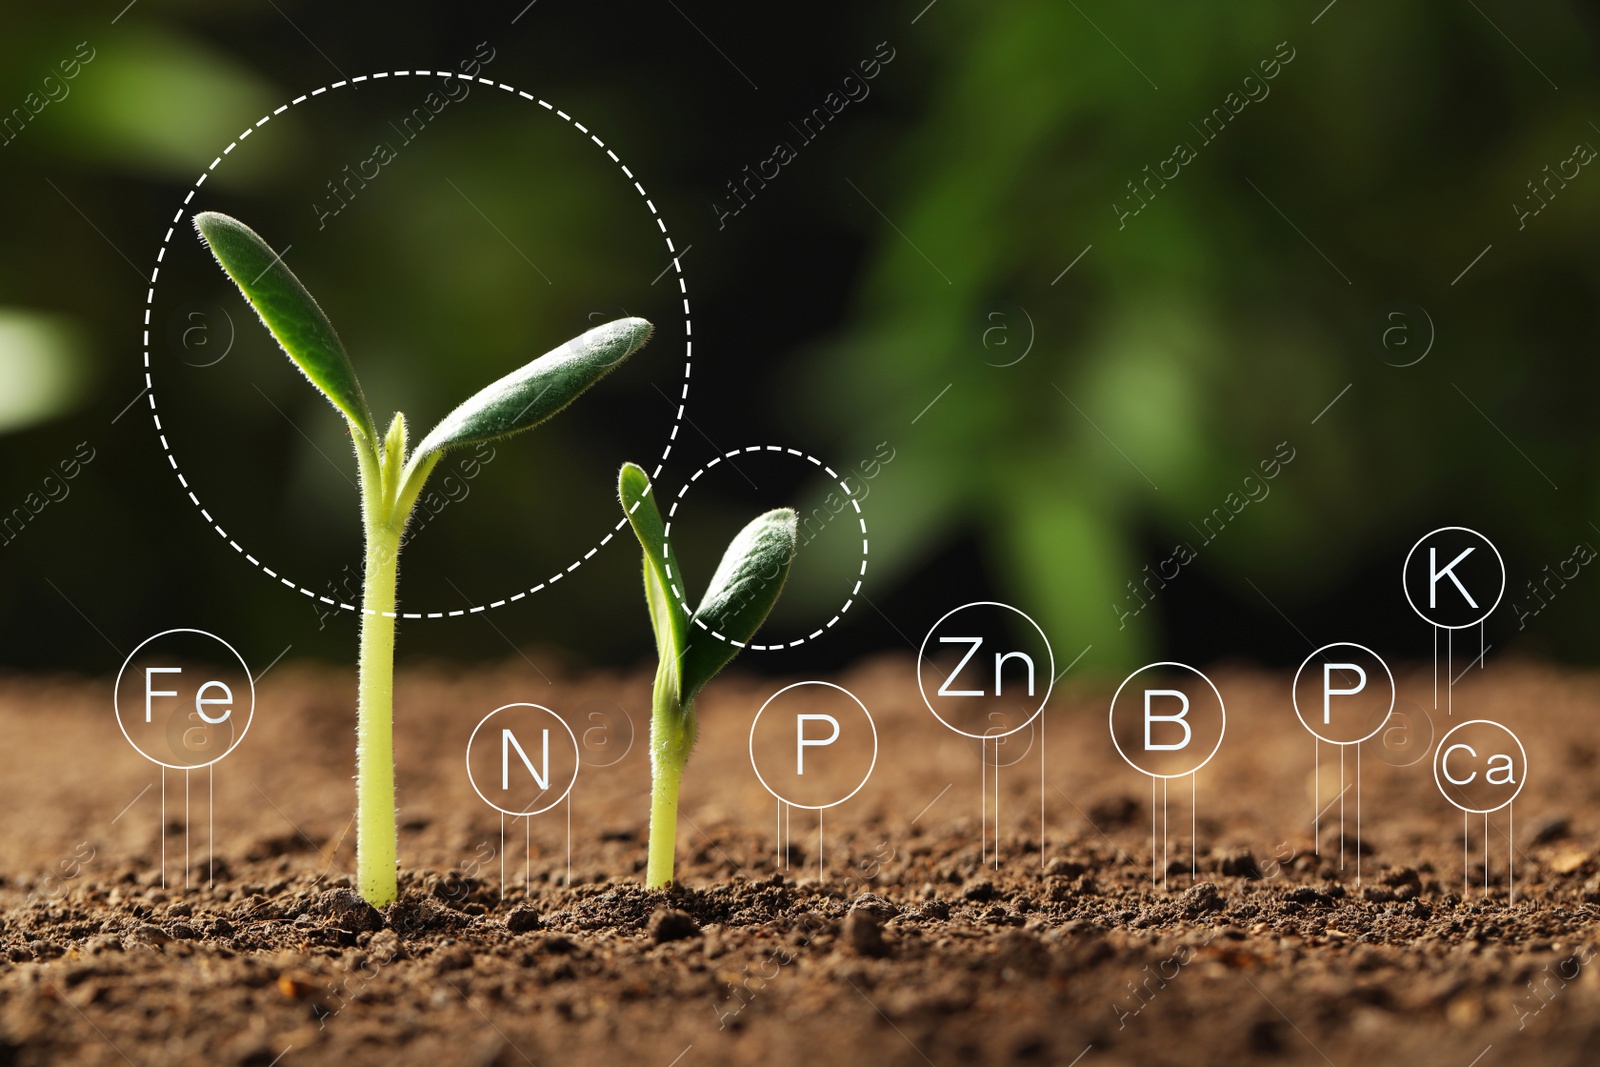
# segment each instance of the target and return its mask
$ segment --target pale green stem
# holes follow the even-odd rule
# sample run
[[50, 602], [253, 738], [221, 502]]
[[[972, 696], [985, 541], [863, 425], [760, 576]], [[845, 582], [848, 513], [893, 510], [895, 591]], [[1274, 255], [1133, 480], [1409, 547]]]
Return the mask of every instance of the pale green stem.
[[397, 900], [397, 831], [393, 742], [393, 687], [398, 559], [400, 540], [421, 487], [439, 457], [436, 452], [405, 467], [403, 426], [390, 443], [394, 451], [380, 454], [361, 436], [357, 440], [366, 548], [360, 641], [357, 723], [357, 887], [361, 896], [374, 907], [383, 907]]
[[385, 907], [397, 899], [397, 836], [393, 744], [393, 677], [397, 572], [400, 528], [392, 523], [368, 523], [362, 623], [360, 637], [357, 724], [357, 884], [360, 895], [375, 907]]
[[694, 745], [697, 726], [693, 702], [680, 706], [675, 696], [676, 688], [675, 679], [664, 678], [666, 671], [659, 671], [654, 693], [651, 729], [652, 797], [646, 879], [646, 888], [662, 888], [673, 882], [679, 793], [685, 766]]

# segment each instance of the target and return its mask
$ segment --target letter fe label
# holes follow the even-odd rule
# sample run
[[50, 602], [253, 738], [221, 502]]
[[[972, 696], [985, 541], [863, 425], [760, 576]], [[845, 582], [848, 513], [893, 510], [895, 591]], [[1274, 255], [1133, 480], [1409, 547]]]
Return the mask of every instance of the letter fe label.
[[117, 679], [113, 705], [121, 732], [142, 756], [166, 768], [190, 770], [214, 764], [232, 751], [243, 738], [253, 717], [254, 683], [244, 660], [231, 645], [211, 633], [193, 629], [178, 629], [162, 632], [141, 643], [127, 658]]

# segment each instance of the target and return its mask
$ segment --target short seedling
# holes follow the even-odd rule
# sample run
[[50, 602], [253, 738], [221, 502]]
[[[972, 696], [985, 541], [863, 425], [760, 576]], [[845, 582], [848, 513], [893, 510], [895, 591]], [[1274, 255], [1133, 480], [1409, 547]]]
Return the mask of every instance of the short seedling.
[[619, 498], [643, 550], [644, 587], [659, 657], [653, 692], [651, 729], [652, 797], [646, 883], [651, 889], [665, 886], [673, 880], [678, 799], [684, 770], [696, 739], [698, 725], [694, 702], [701, 689], [749, 642], [777, 601], [797, 548], [797, 514], [790, 508], [771, 510], [752, 521], [730, 542], [697, 609], [686, 607], [686, 584], [680, 562], [672, 556], [648, 476], [637, 464], [624, 464], [619, 476]]
[[251, 229], [223, 213], [203, 212], [194, 218], [200, 235], [291, 360], [343, 415], [349, 426], [358, 467], [365, 545], [357, 720], [357, 881], [360, 894], [373, 906], [384, 907], [397, 899], [397, 839], [392, 736], [392, 701], [398, 553], [402, 535], [428, 475], [446, 449], [495, 440], [532, 427], [558, 412], [645, 343], [653, 327], [641, 318], [621, 319], [588, 331], [484, 388], [452, 411], [408, 453], [406, 420], [398, 413], [381, 439], [349, 358], [323, 311], [279, 256]]

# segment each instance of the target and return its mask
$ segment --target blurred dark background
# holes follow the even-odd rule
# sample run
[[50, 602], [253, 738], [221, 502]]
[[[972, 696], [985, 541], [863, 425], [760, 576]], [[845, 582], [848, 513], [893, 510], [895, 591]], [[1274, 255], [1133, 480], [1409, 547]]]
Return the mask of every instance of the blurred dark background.
[[[604, 140], [640, 180], [673, 237], [694, 316], [688, 408], [658, 482], [671, 495], [711, 457], [752, 443], [791, 446], [830, 463], [863, 499], [872, 548], [863, 594], [824, 639], [744, 665], [791, 672], [831, 669], [875, 650], [912, 647], [950, 607], [986, 597], [1016, 603], [1049, 631], [1059, 664], [1112, 676], [1150, 658], [1295, 664], [1317, 643], [1352, 639], [1399, 659], [1431, 656], [1432, 634], [1401, 598], [1400, 562], [1419, 535], [1442, 524], [1481, 529], [1506, 557], [1508, 590], [1486, 633], [1495, 650], [1595, 661], [1594, 574], [1527, 589], [1599, 537], [1593, 424], [1600, 179], [1594, 9], [1564, 3], [1266, 4], [871, 2], [828, 10], [692, 2], [327, 5], [113, 1], [7, 9], [0, 34], [0, 181], [6, 207], [0, 270], [0, 515], [0, 663], [108, 673], [143, 638], [174, 625], [208, 628], [233, 642], [257, 671], [281, 653], [353, 662], [355, 622], [260, 572], [244, 552], [314, 594], [353, 598], [360, 554], [352, 463], [338, 418], [294, 373], [188, 231], [187, 213], [209, 207], [239, 215], [280, 248], [340, 329], [380, 419], [403, 407], [418, 434], [467, 393], [590, 325], [629, 312], [658, 322], [659, 336], [630, 366], [558, 419], [456, 476], [403, 560], [402, 608], [442, 612], [506, 598], [564, 570], [615, 526], [615, 467], [629, 457], [656, 469], [682, 389], [685, 330], [677, 275], [650, 210], [603, 152], [545, 109], [479, 84], [409, 138], [399, 124], [442, 79], [395, 78], [332, 90], [273, 119], [226, 157], [189, 205], [164, 254], [148, 327], [157, 413], [182, 476], [238, 550], [207, 524], [172, 471], [142, 389], [146, 290], [164, 236], [198, 176], [246, 128], [303, 93], [375, 71], [466, 69], [550, 100]], [[404, 624], [400, 656], [475, 661], [516, 655], [633, 665], [651, 653], [634, 544], [618, 538], [550, 589], [479, 616]], [[685, 497], [676, 531], [697, 584], [744, 517], [786, 501], [804, 506], [814, 531], [769, 636], [798, 637], [837, 614], [861, 560], [860, 529], [812, 464], [759, 455], [721, 464]], [[383, 139], [399, 150], [346, 204], [327, 190]]]

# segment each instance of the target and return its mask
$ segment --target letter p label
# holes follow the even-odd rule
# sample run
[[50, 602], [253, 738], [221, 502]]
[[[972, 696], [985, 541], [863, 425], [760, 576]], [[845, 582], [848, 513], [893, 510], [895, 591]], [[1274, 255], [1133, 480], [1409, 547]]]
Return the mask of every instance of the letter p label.
[[1396, 691], [1392, 673], [1380, 656], [1365, 646], [1351, 642], [1336, 642], [1318, 648], [1303, 661], [1294, 678], [1292, 693], [1294, 710], [1302, 725], [1320, 741], [1337, 745], [1359, 744], [1382, 730], [1394, 708]]
[[[804, 713], [796, 715], [796, 750], [797, 756], [796, 775], [804, 775], [804, 751], [806, 747], [818, 747], [831, 745], [840, 738], [840, 724], [836, 718], [829, 714]], [[831, 733], [825, 738], [807, 738], [806, 733], [806, 725], [808, 721], [822, 721], [831, 725]]]
[[[1350, 663], [1336, 663], [1328, 662], [1323, 665], [1324, 683], [1323, 687], [1324, 725], [1331, 725], [1331, 697], [1335, 695], [1346, 696], [1355, 695], [1365, 689], [1367, 678], [1365, 669], [1358, 664]], [[1336, 671], [1348, 671], [1356, 673], [1359, 680], [1350, 688], [1341, 688], [1337, 689], [1333, 687], [1333, 676]]]

